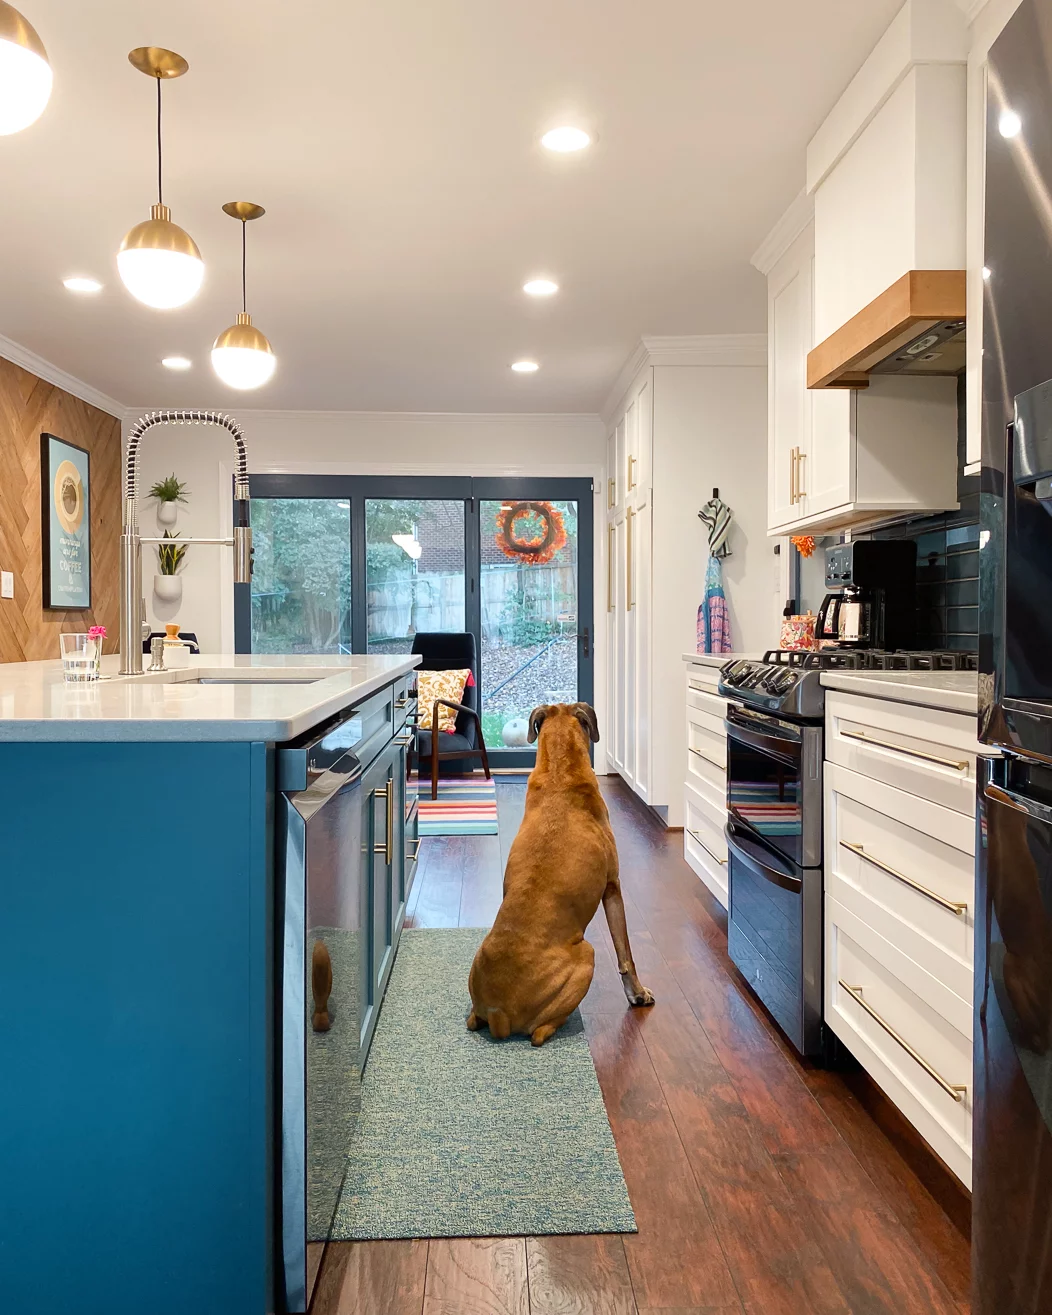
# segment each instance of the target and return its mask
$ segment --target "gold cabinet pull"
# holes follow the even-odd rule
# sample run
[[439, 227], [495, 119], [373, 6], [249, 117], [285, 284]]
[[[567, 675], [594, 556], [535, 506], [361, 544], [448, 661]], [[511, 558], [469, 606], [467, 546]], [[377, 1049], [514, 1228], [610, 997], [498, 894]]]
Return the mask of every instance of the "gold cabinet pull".
[[420, 846], [422, 842], [422, 837], [411, 837], [407, 839], [407, 846], [415, 846], [410, 852], [407, 847], [407, 857], [412, 861], [417, 861]]
[[384, 844], [374, 844], [374, 853], [384, 853], [386, 864], [391, 865], [393, 857], [394, 806], [394, 778], [389, 778], [383, 790], [374, 790], [373, 794], [377, 797], [383, 797], [386, 801], [386, 827]]
[[615, 611], [615, 602], [613, 577], [616, 554], [616, 528], [613, 524], [608, 529], [608, 540], [607, 551], [608, 555], [607, 568], [607, 613]]
[[806, 495], [806, 491], [803, 487], [802, 481], [801, 470], [803, 464], [807, 458], [807, 453], [798, 448], [797, 453], [796, 476], [796, 502], [799, 504]]
[[790, 498], [790, 504], [795, 505], [797, 500], [796, 491], [796, 468], [798, 448], [794, 447], [790, 451], [789, 455], [790, 459], [789, 474]]
[[611, 476], [608, 480], [608, 501], [607, 506], [608, 510], [613, 509], [616, 504], [616, 480]]
[[933, 902], [958, 916], [965, 914], [968, 909], [967, 903], [955, 902], [947, 899], [904, 874], [864, 850], [862, 845], [841, 840], [842, 847], [862, 858], [862, 859]]
[[633, 508], [629, 507], [626, 513], [626, 610], [631, 610], [634, 606], [632, 565], [633, 561], [633, 523], [635, 512]]
[[968, 1091], [967, 1086], [951, 1084], [945, 1079], [863, 998], [863, 987], [850, 985], [838, 978], [840, 987], [845, 990], [880, 1027], [895, 1041], [955, 1102], [961, 1103]]
[[628, 467], [627, 490], [630, 492], [636, 488], [638, 483], [634, 478], [634, 468], [638, 461], [637, 457], [630, 454], [628, 457]]
[[884, 740], [859, 731], [841, 730], [841, 735], [846, 738], [893, 751], [904, 755], [951, 768], [961, 772], [968, 768], [968, 761], [952, 760], [917, 749]]

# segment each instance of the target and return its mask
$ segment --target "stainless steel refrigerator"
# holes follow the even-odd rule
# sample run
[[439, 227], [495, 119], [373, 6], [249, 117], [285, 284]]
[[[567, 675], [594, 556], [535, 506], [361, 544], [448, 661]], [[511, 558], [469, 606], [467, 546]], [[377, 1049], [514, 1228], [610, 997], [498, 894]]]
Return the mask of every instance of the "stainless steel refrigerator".
[[988, 79], [983, 353], [983, 466], [981, 487], [979, 736], [1002, 756], [988, 759], [979, 772], [974, 1033], [973, 1308], [974, 1315], [1036, 1315], [1052, 1311], [1052, 2], [1024, 0], [990, 52]]

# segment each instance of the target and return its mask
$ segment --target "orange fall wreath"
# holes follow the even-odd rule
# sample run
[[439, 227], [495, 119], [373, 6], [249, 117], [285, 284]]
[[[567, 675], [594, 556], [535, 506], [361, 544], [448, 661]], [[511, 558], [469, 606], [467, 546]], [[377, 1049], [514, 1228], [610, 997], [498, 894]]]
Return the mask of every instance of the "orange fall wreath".
[[[502, 507], [496, 518], [497, 532], [495, 538], [497, 545], [507, 557], [530, 564], [544, 564], [551, 561], [568, 542], [562, 513], [547, 501], [522, 501]], [[541, 522], [541, 529], [527, 537], [518, 537], [516, 531], [517, 523], [525, 519]]]

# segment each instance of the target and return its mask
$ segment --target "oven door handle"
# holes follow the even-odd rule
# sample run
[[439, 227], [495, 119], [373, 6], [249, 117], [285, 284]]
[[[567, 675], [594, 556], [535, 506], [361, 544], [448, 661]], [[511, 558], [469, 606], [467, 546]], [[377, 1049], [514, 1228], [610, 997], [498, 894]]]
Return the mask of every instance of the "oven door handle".
[[802, 746], [800, 742], [765, 733], [746, 725], [730, 712], [724, 722], [725, 730], [729, 736], [794, 768], [799, 768], [802, 755]]
[[[725, 839], [737, 858], [751, 869], [770, 883], [795, 894], [801, 894], [803, 887], [802, 880], [769, 865], [753, 853], [742, 848], [739, 842], [745, 838], [743, 831], [730, 818], [725, 826]], [[750, 837], [758, 848], [760, 842]]]

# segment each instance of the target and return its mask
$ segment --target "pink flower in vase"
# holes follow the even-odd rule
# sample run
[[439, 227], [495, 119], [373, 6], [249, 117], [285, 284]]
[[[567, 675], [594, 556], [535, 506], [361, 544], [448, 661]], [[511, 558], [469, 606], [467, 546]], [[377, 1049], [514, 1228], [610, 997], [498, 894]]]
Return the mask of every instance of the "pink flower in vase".
[[107, 635], [107, 630], [105, 626], [98, 625], [89, 627], [88, 634], [90, 638], [101, 639], [105, 639]]

